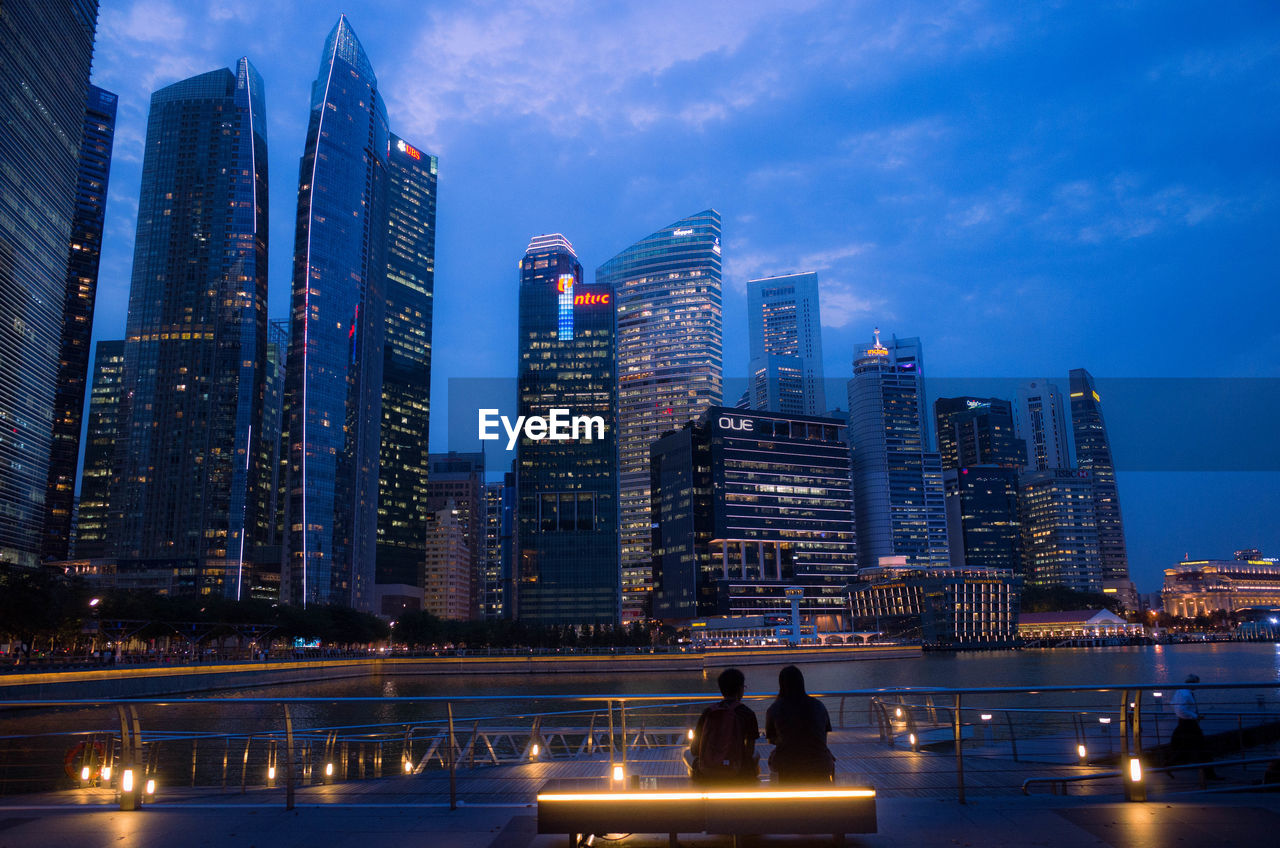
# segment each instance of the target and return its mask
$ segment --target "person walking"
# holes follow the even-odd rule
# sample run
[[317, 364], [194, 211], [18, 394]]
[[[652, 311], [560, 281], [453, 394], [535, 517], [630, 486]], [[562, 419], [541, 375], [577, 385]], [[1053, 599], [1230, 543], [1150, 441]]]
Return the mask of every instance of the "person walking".
[[769, 766], [779, 784], [819, 783], [833, 782], [835, 759], [826, 745], [827, 734], [832, 730], [827, 709], [819, 700], [807, 694], [802, 673], [795, 665], [782, 668], [779, 674], [779, 694], [766, 713], [766, 737], [775, 747], [769, 758]]
[[759, 736], [759, 724], [754, 712], [742, 702], [745, 691], [745, 676], [737, 668], [727, 668], [719, 675], [717, 681], [722, 697], [720, 702], [705, 709], [698, 720], [690, 744], [690, 771], [693, 782], [700, 785], [715, 785], [753, 783], [758, 780], [758, 756], [755, 752], [755, 743]]
[[[1200, 722], [1203, 716], [1198, 707], [1194, 692], [1187, 687], [1175, 691], [1172, 701], [1172, 706], [1178, 722], [1171, 736], [1170, 743], [1172, 764], [1206, 762], [1209, 758]], [[1213, 767], [1209, 766], [1203, 769], [1206, 779], [1220, 779]], [[1200, 677], [1193, 673], [1186, 676], [1185, 683], [1191, 685], [1200, 683]]]

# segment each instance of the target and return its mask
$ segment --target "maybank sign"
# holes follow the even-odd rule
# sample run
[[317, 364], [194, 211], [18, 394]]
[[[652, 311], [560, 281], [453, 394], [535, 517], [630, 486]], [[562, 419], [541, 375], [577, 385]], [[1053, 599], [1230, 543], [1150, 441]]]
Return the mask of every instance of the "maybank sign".
[[513, 423], [507, 416], [502, 416], [496, 408], [478, 409], [478, 438], [483, 441], [500, 439], [499, 425], [507, 434], [506, 450], [513, 450], [521, 434], [534, 442], [544, 440], [559, 441], [604, 439], [605, 421], [602, 416], [572, 416], [569, 409], [555, 408], [549, 410], [549, 416], [518, 416]]

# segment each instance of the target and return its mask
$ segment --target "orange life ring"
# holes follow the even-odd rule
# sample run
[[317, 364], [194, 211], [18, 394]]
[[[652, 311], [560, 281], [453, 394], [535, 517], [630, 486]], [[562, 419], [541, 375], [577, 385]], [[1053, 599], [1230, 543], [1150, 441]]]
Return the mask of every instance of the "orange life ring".
[[[88, 744], [85, 740], [69, 748], [64, 758], [64, 770], [68, 777], [79, 779], [85, 750]], [[91, 778], [95, 778], [99, 775], [101, 767], [105, 760], [105, 749], [102, 743], [95, 739], [92, 743], [93, 753], [90, 760]]]

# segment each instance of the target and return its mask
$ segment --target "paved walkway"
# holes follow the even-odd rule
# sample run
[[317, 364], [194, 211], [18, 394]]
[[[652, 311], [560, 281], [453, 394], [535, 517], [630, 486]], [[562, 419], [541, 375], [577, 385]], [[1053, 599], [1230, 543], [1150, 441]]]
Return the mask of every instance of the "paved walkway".
[[[0, 806], [0, 848], [140, 848], [253, 846], [257, 848], [324, 848], [331, 845], [358, 848], [566, 848], [566, 836], [536, 834], [536, 812], [531, 806], [464, 806], [455, 811], [437, 807], [332, 805], [303, 807], [287, 812], [278, 806], [168, 806], [160, 804], [132, 813], [98, 809]], [[1053, 848], [1251, 848], [1273, 844], [1280, 829], [1280, 794], [1195, 796], [1173, 803], [1092, 803], [1088, 799], [1055, 797], [984, 799], [962, 806], [951, 800], [885, 798], [878, 802], [879, 833], [848, 838], [848, 845], [870, 848], [982, 848], [986, 846]], [[666, 836], [636, 835], [618, 840], [596, 840], [602, 848], [664, 848]], [[830, 844], [830, 839], [807, 837], [763, 837], [753, 841], [762, 848], [790, 848]], [[680, 842], [689, 848], [727, 848], [732, 842], [727, 836], [681, 835]]]

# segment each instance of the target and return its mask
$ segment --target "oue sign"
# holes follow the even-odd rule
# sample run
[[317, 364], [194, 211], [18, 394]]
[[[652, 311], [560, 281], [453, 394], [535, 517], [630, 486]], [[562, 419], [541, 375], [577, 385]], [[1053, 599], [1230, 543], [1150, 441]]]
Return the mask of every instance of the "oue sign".
[[722, 429], [735, 430], [746, 432], [753, 432], [754, 428], [754, 421], [750, 419], [740, 418], [735, 418], [727, 416], [721, 416], [718, 420], [718, 424]]

